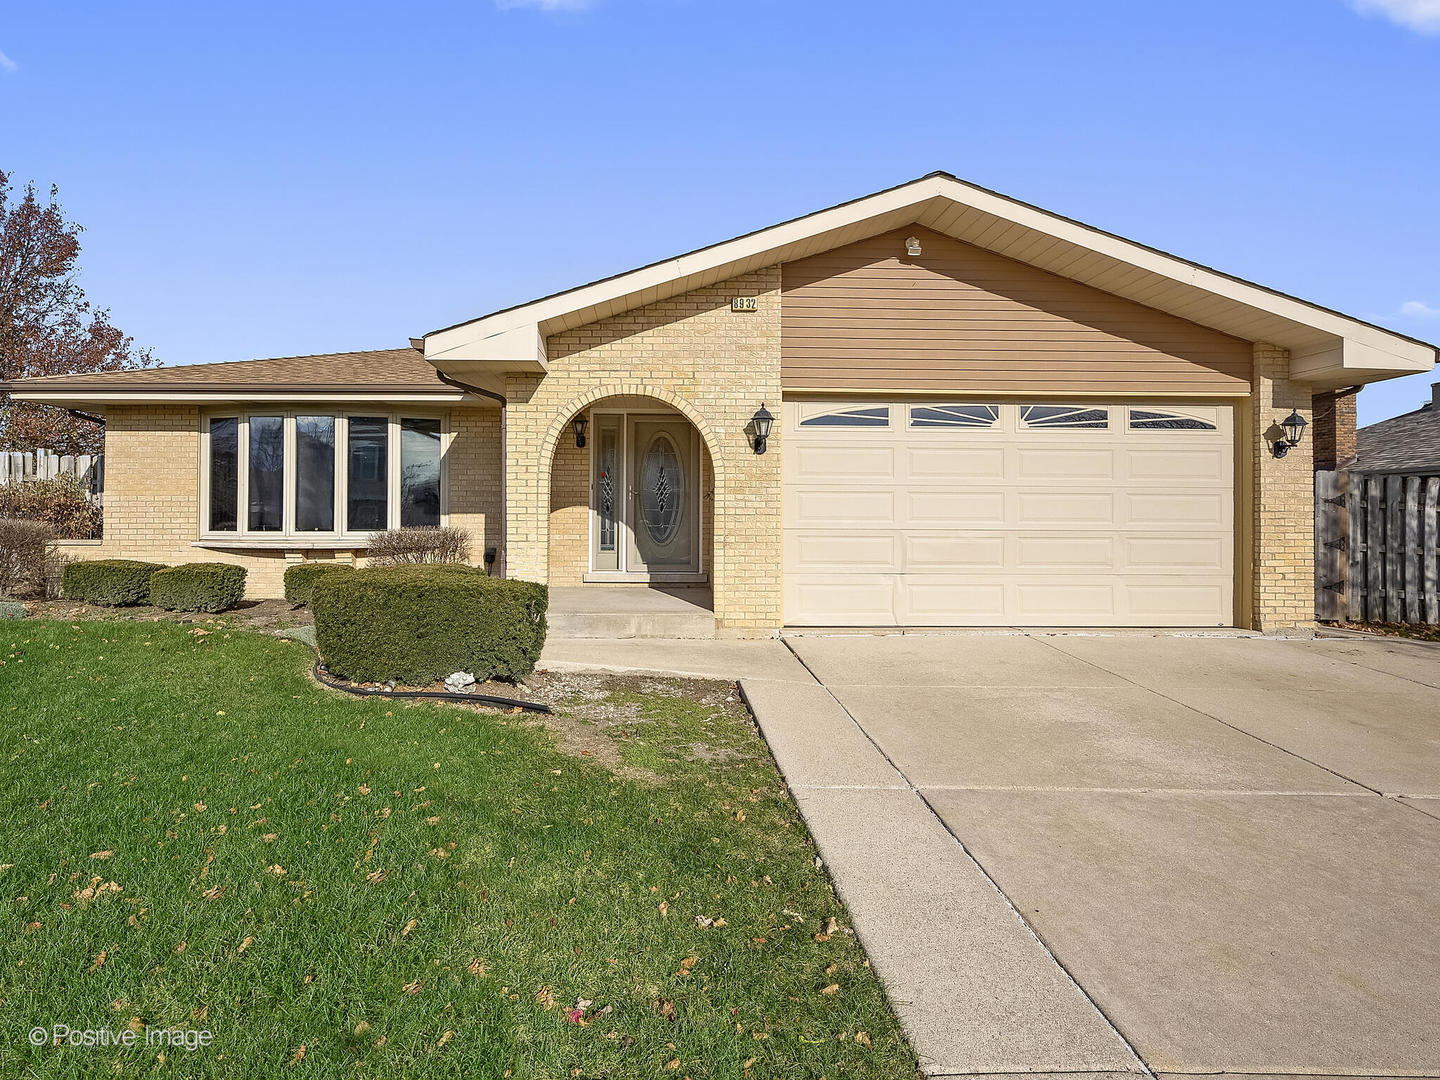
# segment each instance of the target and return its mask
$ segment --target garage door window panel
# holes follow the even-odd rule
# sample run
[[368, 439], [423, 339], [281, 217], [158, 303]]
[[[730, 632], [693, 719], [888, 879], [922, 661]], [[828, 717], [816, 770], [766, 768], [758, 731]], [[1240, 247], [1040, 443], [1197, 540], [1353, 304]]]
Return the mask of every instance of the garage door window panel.
[[1021, 419], [1026, 429], [1104, 429], [1109, 427], [1109, 410], [1104, 408], [1056, 405], [1027, 405], [1020, 408]]
[[994, 426], [999, 418], [999, 406], [991, 404], [935, 404], [937, 405], [912, 406], [910, 410], [910, 427], [915, 428], [989, 428]]
[[801, 427], [857, 428], [868, 427], [884, 428], [889, 426], [890, 416], [889, 406], [864, 406], [828, 411], [806, 417], [799, 422]]
[[1129, 426], [1131, 430], [1164, 430], [1168, 431], [1189, 430], [1216, 431], [1217, 424], [1200, 416], [1152, 410], [1132, 409], [1129, 412]]

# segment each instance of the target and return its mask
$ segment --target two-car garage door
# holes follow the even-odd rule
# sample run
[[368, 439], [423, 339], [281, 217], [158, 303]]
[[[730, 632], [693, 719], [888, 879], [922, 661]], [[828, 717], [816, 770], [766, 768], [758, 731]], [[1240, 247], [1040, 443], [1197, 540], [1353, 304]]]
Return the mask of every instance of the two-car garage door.
[[959, 625], [1170, 626], [1232, 625], [1235, 502], [1232, 409], [1221, 405], [801, 400], [787, 401], [784, 419], [784, 589], [786, 623], [812, 626]]

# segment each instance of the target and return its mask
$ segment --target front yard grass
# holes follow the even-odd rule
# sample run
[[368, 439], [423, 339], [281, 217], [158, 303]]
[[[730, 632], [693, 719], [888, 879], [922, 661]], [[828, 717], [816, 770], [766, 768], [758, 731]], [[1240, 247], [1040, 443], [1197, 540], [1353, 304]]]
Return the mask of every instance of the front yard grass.
[[[23, 621], [0, 624], [0, 705], [5, 743], [0, 775], [0, 886], [8, 911], [0, 951], [0, 1076], [62, 1077], [87, 1075], [562, 1078], [579, 1077], [915, 1077], [914, 1060], [821, 869], [807, 832], [762, 742], [724, 687], [687, 697], [659, 682], [570, 683], [559, 725], [468, 708], [351, 699], [318, 687], [307, 676], [311, 653], [299, 643], [225, 627], [222, 619], [206, 624]], [[28, 1031], [56, 1026], [138, 1034], [130, 1047], [30, 1046]], [[164, 1048], [150, 1031], [211, 1032], [210, 1046]]]

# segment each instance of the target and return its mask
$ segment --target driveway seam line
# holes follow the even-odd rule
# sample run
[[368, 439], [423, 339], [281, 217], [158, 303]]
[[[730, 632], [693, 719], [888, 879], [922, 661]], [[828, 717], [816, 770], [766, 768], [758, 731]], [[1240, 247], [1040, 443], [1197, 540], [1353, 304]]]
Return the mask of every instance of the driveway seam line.
[[817, 675], [783, 636], [781, 641], [797, 660], [816, 680], [861, 734], [900, 777], [932, 816], [959, 847], [963, 855], [971, 861], [1025, 930], [1109, 1027], [1142, 1070], [1142, 1074], [1155, 1080], [1156, 1074], [1107, 1012], [1079, 982], [986, 868], [937, 811], [922, 791], [911, 782], [908, 776], [869, 733], [849, 709]]
[[1101, 671], [1121, 679], [1129, 684], [1212, 720], [1240, 734], [1313, 766], [1333, 776], [1362, 788], [1383, 799], [1390, 798], [1386, 793], [1294, 751], [1241, 728], [1201, 708], [1173, 697], [1160, 690], [1146, 686], [1118, 672], [1112, 671], [1093, 661], [1062, 650], [1048, 642], [1041, 642], [1067, 658], [1078, 660]]

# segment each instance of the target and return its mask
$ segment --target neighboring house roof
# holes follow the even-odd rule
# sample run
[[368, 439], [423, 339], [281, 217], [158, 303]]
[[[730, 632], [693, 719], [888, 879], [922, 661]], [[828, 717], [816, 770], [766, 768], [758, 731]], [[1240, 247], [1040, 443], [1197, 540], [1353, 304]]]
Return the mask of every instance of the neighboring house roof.
[[1430, 370], [1437, 359], [1435, 346], [1163, 252], [936, 171], [917, 180], [679, 256], [432, 332], [422, 338], [427, 359], [443, 372], [468, 383], [498, 387], [507, 371], [542, 372], [548, 367], [544, 340], [550, 335], [699, 288], [914, 224], [1249, 341], [1266, 341], [1291, 350], [1291, 374], [1325, 390]]
[[157, 394], [199, 398], [252, 397], [256, 395], [362, 395], [459, 397], [462, 392], [446, 382], [415, 348], [396, 348], [165, 367], [126, 371], [39, 377], [0, 386], [17, 388], [26, 400], [86, 398], [97, 402], [126, 400], [130, 394], [137, 400], [154, 400]]
[[1357, 433], [1357, 452], [1350, 471], [1369, 473], [1440, 474], [1440, 382], [1432, 389], [1432, 401], [1417, 410], [1359, 429]]

